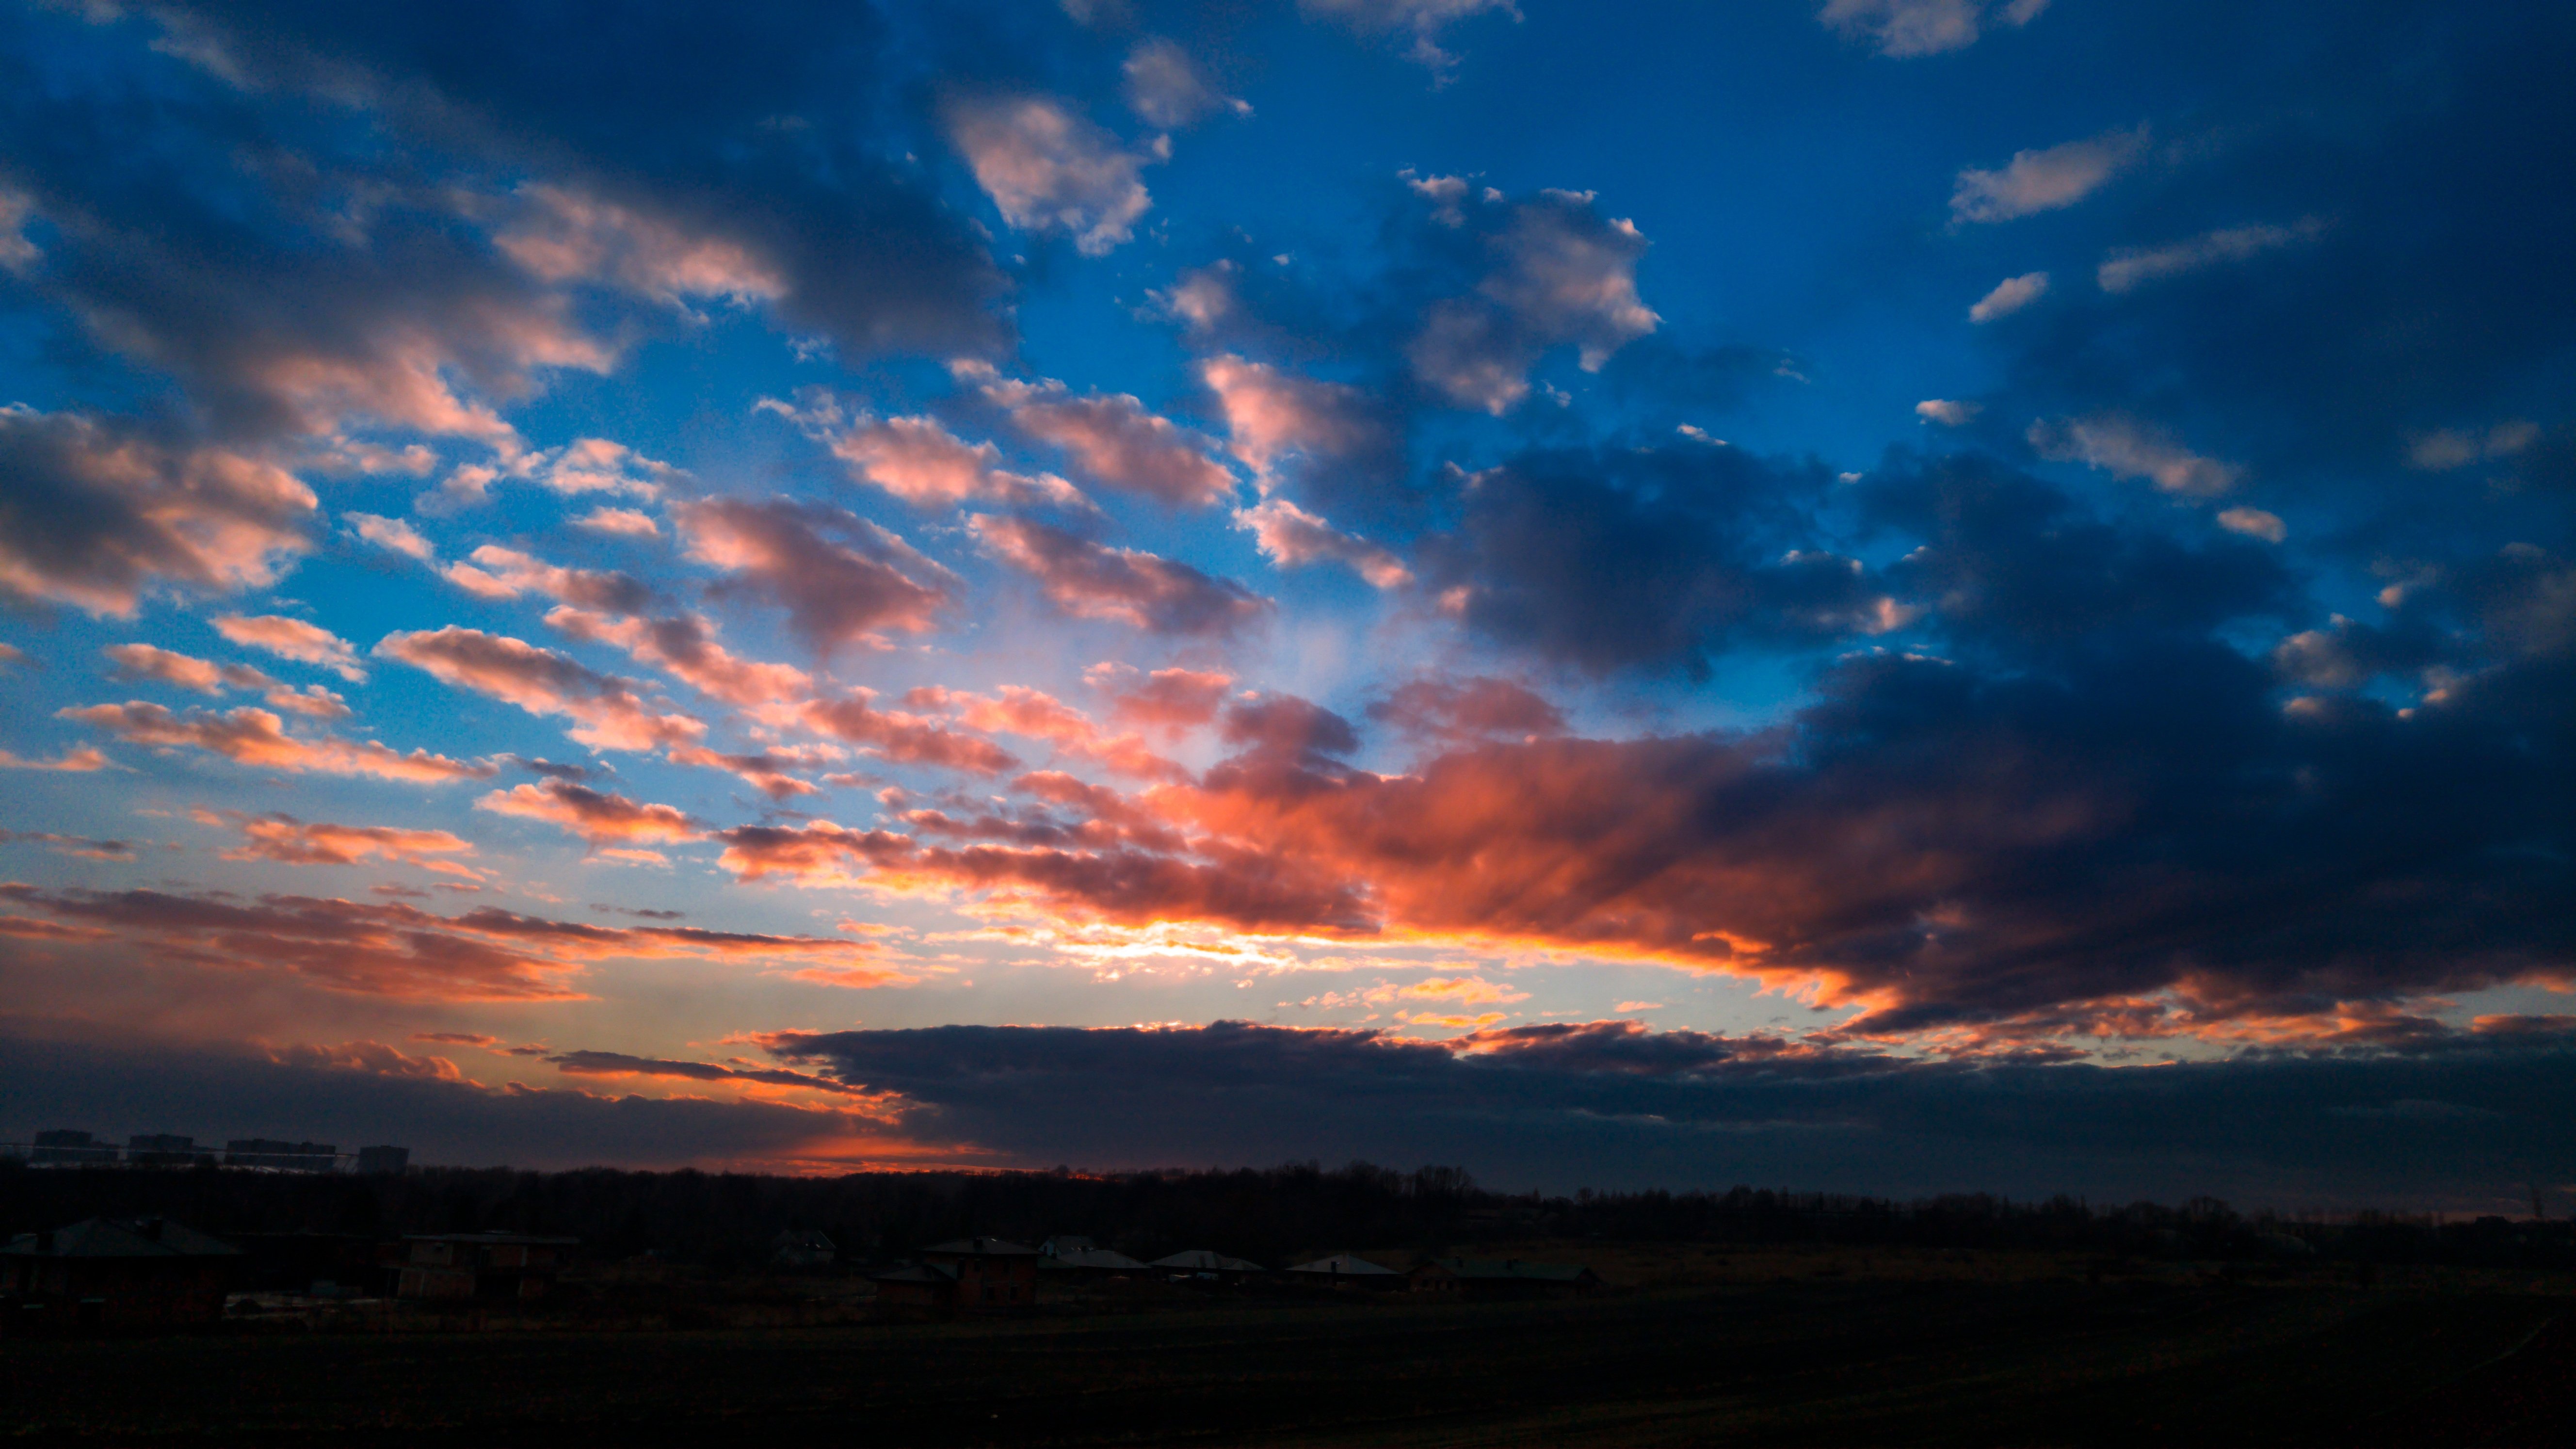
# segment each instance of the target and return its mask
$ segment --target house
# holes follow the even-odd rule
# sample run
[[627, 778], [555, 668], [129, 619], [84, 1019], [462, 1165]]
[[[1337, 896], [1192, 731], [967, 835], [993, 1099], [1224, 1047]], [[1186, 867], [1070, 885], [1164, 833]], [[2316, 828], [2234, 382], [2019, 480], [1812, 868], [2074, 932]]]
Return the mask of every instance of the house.
[[975, 1237], [940, 1244], [921, 1250], [919, 1257], [925, 1266], [946, 1270], [955, 1282], [953, 1305], [967, 1312], [1009, 1311], [1033, 1306], [1039, 1255], [1037, 1249], [995, 1238]]
[[1084, 1248], [1042, 1255], [1038, 1263], [1041, 1274], [1069, 1274], [1093, 1277], [1146, 1274], [1151, 1271], [1146, 1264], [1110, 1249]]
[[1408, 1286], [1408, 1276], [1345, 1252], [1290, 1267], [1291, 1281], [1309, 1285], [1361, 1291], [1398, 1291]]
[[476, 1234], [411, 1235], [401, 1241], [398, 1260], [391, 1265], [395, 1297], [406, 1299], [496, 1302], [533, 1300], [544, 1296], [579, 1242], [576, 1238], [527, 1235], [496, 1231]]
[[1173, 1276], [1211, 1277], [1228, 1282], [1239, 1282], [1268, 1271], [1257, 1263], [1204, 1249], [1181, 1251], [1153, 1261], [1151, 1268]]
[[957, 1305], [958, 1277], [946, 1268], [914, 1263], [870, 1274], [879, 1307], [939, 1311], [953, 1310]]
[[181, 1327], [212, 1324], [221, 1320], [226, 1293], [244, 1256], [230, 1245], [165, 1218], [94, 1219], [52, 1231], [20, 1235], [0, 1248], [0, 1332], [73, 1327]]
[[817, 1230], [781, 1230], [772, 1241], [771, 1266], [792, 1271], [810, 1271], [831, 1267], [838, 1259], [838, 1247], [830, 1237]]
[[1586, 1296], [1601, 1289], [1600, 1277], [1585, 1265], [1517, 1259], [1480, 1259], [1452, 1258], [1430, 1260], [1414, 1268], [1408, 1276], [1411, 1290], [1474, 1299], [1533, 1298]]

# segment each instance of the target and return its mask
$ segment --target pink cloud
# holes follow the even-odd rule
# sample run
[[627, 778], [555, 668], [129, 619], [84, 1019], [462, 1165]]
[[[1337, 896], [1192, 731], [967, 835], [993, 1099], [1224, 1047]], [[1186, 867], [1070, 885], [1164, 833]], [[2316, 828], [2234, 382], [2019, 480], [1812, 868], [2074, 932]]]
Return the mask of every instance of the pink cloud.
[[694, 742], [705, 733], [705, 723], [676, 712], [655, 713], [639, 694], [634, 681], [600, 673], [564, 655], [505, 636], [452, 626], [438, 630], [392, 634], [376, 645], [377, 654], [418, 667], [444, 683], [501, 699], [533, 714], [567, 716], [576, 722], [571, 738], [599, 749], [647, 750]]
[[1201, 507], [1221, 502], [1235, 493], [1235, 477], [1208, 455], [1204, 442], [1148, 409], [1133, 395], [1093, 393], [1075, 397], [1061, 382], [1042, 380], [1036, 383], [998, 377], [987, 365], [975, 364], [963, 370], [966, 376], [979, 378], [982, 397], [1002, 409], [1015, 430], [1029, 438], [1064, 450], [1084, 476], [1099, 484], [1148, 497], [1172, 507]]
[[424, 783], [491, 778], [497, 768], [485, 763], [466, 763], [418, 750], [403, 755], [377, 742], [356, 743], [328, 735], [310, 741], [285, 735], [279, 715], [247, 706], [219, 714], [194, 708], [179, 716], [156, 704], [131, 701], [62, 710], [57, 715], [103, 728], [127, 742], [159, 747], [185, 746], [204, 749], [246, 765], [303, 773], [358, 775]]
[[367, 678], [350, 643], [315, 625], [285, 616], [253, 616], [227, 615], [211, 621], [222, 636], [237, 645], [260, 649], [288, 659], [327, 668], [356, 683]]
[[1269, 614], [1272, 604], [1231, 581], [1209, 576], [1188, 565], [1142, 551], [1109, 547], [1031, 520], [977, 514], [967, 522], [989, 553], [1030, 575], [1056, 607], [1078, 617], [1112, 620], [1157, 633], [1210, 635], [1230, 633]]
[[827, 651], [847, 643], [881, 642], [882, 631], [927, 632], [960, 587], [955, 576], [889, 531], [844, 510], [773, 500], [711, 499], [682, 507], [676, 514], [695, 558], [736, 575], [731, 585], [766, 598], [787, 609], [791, 624], [817, 648]]
[[669, 806], [639, 801], [569, 782], [551, 779], [488, 794], [476, 802], [476, 808], [498, 814], [549, 823], [594, 845], [684, 842], [700, 838], [701, 832], [685, 813]]

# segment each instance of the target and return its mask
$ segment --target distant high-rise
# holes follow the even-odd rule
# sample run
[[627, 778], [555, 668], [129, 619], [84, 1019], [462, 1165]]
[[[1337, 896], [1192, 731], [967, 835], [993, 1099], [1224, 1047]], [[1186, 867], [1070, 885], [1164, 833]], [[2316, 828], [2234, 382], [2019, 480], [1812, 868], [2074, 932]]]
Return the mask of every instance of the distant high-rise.
[[112, 1164], [118, 1160], [118, 1151], [112, 1144], [96, 1142], [90, 1132], [70, 1129], [41, 1130], [35, 1134], [31, 1162], [39, 1164], [76, 1165], [81, 1164]]
[[335, 1169], [337, 1153], [334, 1145], [265, 1139], [233, 1139], [227, 1142], [224, 1159], [227, 1166], [265, 1168], [286, 1171], [329, 1172]]
[[213, 1152], [196, 1148], [192, 1135], [163, 1134], [136, 1134], [129, 1137], [124, 1159], [130, 1166], [183, 1166], [214, 1162]]
[[357, 1169], [359, 1173], [373, 1175], [400, 1175], [406, 1170], [408, 1162], [408, 1147], [381, 1145], [360, 1148], [357, 1155]]

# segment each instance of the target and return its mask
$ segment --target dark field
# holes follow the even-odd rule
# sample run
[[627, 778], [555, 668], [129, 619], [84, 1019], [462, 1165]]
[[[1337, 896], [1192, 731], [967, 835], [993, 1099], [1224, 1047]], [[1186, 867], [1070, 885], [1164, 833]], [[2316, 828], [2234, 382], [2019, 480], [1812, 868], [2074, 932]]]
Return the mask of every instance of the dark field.
[[134, 1442], [165, 1437], [249, 1443], [608, 1444], [782, 1440], [904, 1445], [1234, 1443], [1317, 1444], [2576, 1444], [2576, 1303], [2563, 1283], [2472, 1279], [2354, 1286], [2317, 1277], [2251, 1281], [2181, 1274], [2101, 1278], [2021, 1257], [1748, 1261], [1739, 1254], [1699, 1281], [1566, 1302], [1433, 1306], [1407, 1302], [1229, 1303], [1001, 1322], [682, 1332], [248, 1336], [0, 1344], [0, 1426], [28, 1441]]

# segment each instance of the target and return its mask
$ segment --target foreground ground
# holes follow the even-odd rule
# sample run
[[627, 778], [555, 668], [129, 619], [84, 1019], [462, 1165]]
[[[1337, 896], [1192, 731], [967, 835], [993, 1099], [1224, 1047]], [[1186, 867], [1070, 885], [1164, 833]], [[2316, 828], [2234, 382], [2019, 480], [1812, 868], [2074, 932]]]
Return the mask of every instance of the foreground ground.
[[2192, 1275], [1870, 1272], [1857, 1265], [1798, 1274], [1753, 1274], [1557, 1303], [1427, 1306], [1409, 1303], [1236, 1304], [1006, 1322], [681, 1332], [287, 1336], [0, 1344], [0, 1430], [29, 1440], [580, 1445], [761, 1439], [917, 1445], [1231, 1443], [1300, 1444], [2576, 1444], [2576, 1299], [2554, 1281], [2342, 1284], [2316, 1274], [2253, 1282]]

